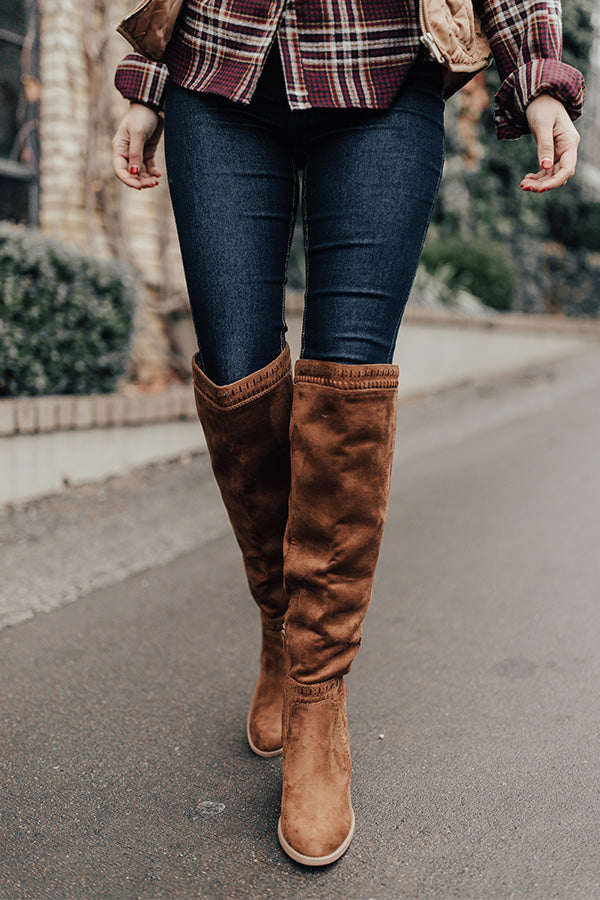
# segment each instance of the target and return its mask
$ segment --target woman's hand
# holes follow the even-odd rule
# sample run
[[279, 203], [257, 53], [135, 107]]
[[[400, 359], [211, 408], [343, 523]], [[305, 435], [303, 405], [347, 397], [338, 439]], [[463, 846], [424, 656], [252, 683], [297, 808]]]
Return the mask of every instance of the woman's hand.
[[529, 126], [537, 145], [538, 158], [541, 168], [539, 172], [526, 174], [520, 185], [523, 190], [540, 193], [562, 186], [574, 174], [577, 160], [577, 149], [580, 137], [562, 103], [550, 95], [543, 93], [528, 104], [525, 111]]
[[113, 151], [113, 166], [115, 175], [125, 184], [139, 190], [158, 185], [161, 173], [155, 166], [154, 156], [163, 128], [163, 121], [161, 116], [145, 105], [137, 103], [132, 103], [129, 110], [123, 119], [112, 141]]

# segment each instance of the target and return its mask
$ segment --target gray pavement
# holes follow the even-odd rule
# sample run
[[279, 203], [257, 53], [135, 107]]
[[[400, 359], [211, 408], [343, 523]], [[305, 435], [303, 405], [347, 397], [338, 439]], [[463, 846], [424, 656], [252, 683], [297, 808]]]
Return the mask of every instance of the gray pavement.
[[9, 512], [0, 521], [4, 592], [9, 606], [21, 575], [38, 599], [32, 605], [23, 591], [0, 634], [0, 899], [29, 898], [290, 898], [518, 900], [591, 900], [600, 896], [600, 706], [597, 687], [600, 670], [599, 539], [600, 349], [592, 347], [578, 357], [402, 403], [390, 511], [363, 647], [348, 680], [357, 834], [345, 858], [326, 870], [308, 871], [288, 860], [278, 848], [275, 831], [280, 785], [280, 762], [255, 758], [245, 745], [244, 720], [256, 670], [258, 622], [244, 585], [241, 565], [203, 455]]

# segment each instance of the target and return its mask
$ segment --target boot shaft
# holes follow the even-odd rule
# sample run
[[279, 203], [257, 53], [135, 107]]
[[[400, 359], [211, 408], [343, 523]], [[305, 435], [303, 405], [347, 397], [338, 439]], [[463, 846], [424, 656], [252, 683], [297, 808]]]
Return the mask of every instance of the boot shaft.
[[348, 365], [302, 359], [296, 365], [290, 434], [291, 460], [290, 508], [284, 543], [284, 583], [290, 602], [286, 620], [286, 632], [291, 661], [290, 675], [299, 682], [316, 683], [347, 673], [360, 645], [363, 619], [368, 608], [388, 505], [396, 424], [398, 369], [392, 365], [368, 366]]
[[292, 397], [291, 351], [287, 345], [279, 357], [266, 367], [233, 384], [220, 386], [210, 381], [201, 369], [197, 357], [192, 362], [196, 407], [205, 435], [214, 474], [236, 538], [241, 550], [251, 593], [263, 612], [272, 619], [285, 613], [287, 603], [282, 584], [282, 543], [287, 520], [290, 479], [289, 425]]

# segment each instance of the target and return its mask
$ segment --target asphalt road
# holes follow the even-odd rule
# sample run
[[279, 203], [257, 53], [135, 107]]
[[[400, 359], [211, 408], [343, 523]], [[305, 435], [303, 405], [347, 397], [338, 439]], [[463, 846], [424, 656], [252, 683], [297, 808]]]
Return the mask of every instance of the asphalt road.
[[459, 388], [401, 406], [390, 514], [363, 645], [348, 681], [357, 834], [346, 856], [332, 867], [311, 872], [293, 863], [280, 851], [276, 837], [281, 763], [254, 757], [245, 744], [244, 721], [256, 671], [258, 622], [204, 456], [9, 513], [2, 520], [4, 588], [21, 578], [37, 590], [34, 604], [21, 595], [12, 625], [0, 632], [0, 899], [74, 898], [120, 900], [142, 898], [414, 900], [593, 900], [600, 897], [600, 552], [600, 350], [592, 348], [587, 354], [517, 376]]

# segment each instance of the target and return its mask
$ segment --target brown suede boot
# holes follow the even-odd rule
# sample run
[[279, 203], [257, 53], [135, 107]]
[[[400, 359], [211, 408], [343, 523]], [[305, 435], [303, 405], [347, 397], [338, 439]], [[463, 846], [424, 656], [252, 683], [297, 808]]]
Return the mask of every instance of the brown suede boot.
[[289, 666], [288, 656], [282, 640], [281, 629], [288, 602], [283, 587], [282, 567], [283, 537], [287, 520], [290, 478], [289, 424], [292, 395], [292, 384], [290, 351], [288, 345], [271, 364], [243, 379], [225, 386], [219, 386], [210, 381], [200, 368], [198, 357], [194, 358], [192, 365], [197, 412], [205, 434], [214, 474], [242, 554], [250, 591], [261, 611], [262, 641], [259, 676], [247, 722], [247, 734], [251, 749], [260, 756], [273, 756], [282, 752], [281, 726], [283, 686]]
[[330, 864], [344, 853], [353, 837], [354, 819], [350, 797], [351, 767], [343, 676], [349, 671], [361, 642], [362, 624], [369, 603], [387, 510], [396, 424], [398, 367], [390, 365], [366, 366], [302, 360], [297, 362], [290, 432], [291, 456], [291, 486], [289, 515], [284, 544], [284, 582], [291, 599], [285, 621], [286, 644], [290, 655], [290, 673], [284, 695], [283, 768], [282, 810], [278, 830], [281, 846], [294, 860], [311, 866]]

